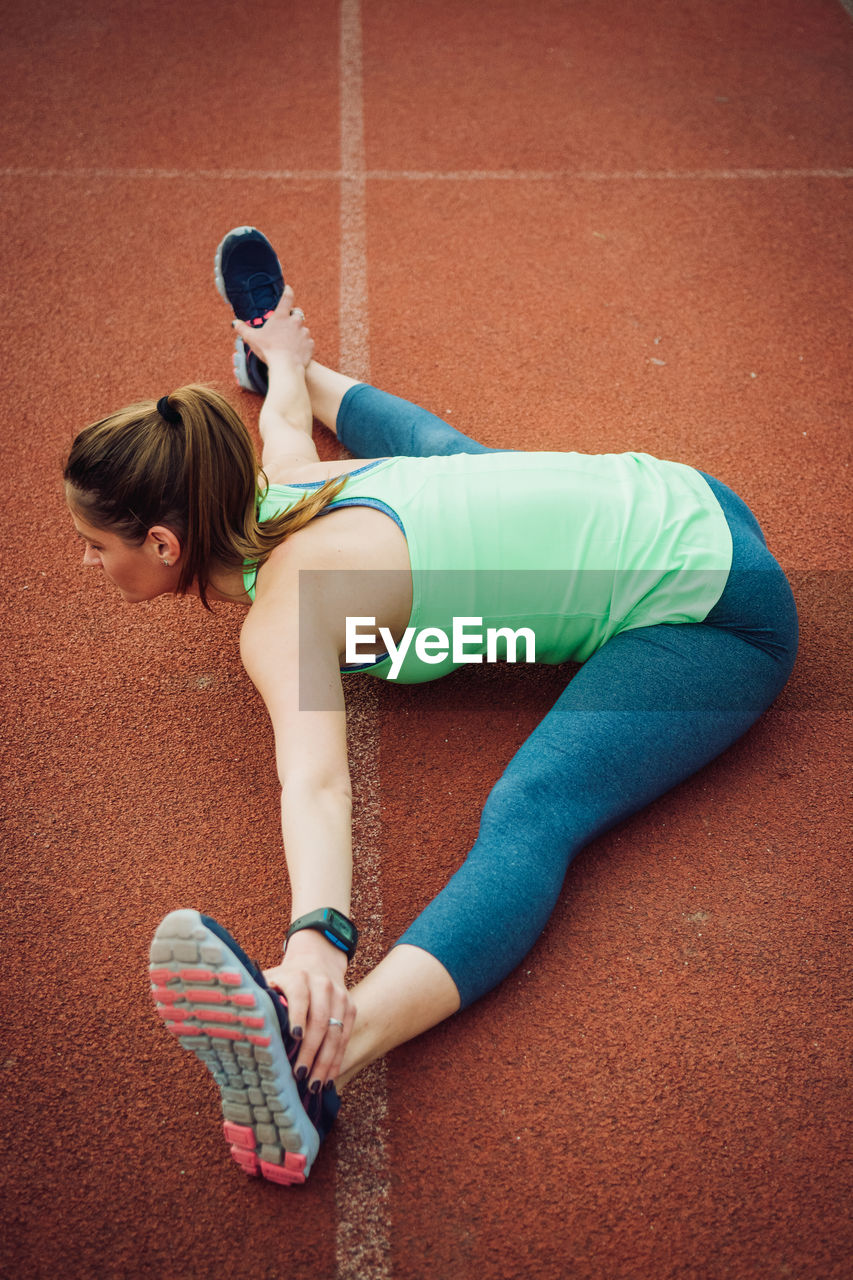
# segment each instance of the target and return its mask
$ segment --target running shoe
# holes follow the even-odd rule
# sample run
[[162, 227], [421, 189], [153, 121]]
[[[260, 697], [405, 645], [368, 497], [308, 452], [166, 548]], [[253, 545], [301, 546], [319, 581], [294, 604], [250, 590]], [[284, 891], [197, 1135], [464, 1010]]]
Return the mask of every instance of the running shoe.
[[195, 910], [185, 909], [170, 912], [158, 926], [150, 950], [150, 978], [155, 1006], [167, 1029], [208, 1068], [221, 1091], [224, 1135], [232, 1156], [245, 1173], [285, 1185], [303, 1184], [339, 1110], [340, 1100], [333, 1086], [312, 1094], [294, 1078], [293, 1067], [300, 1045], [289, 1032], [286, 1000], [268, 986], [262, 974], [223, 927]]
[[[231, 230], [218, 246], [215, 257], [215, 281], [218, 292], [232, 308], [237, 318], [255, 327], [261, 327], [279, 302], [285, 287], [281, 266], [272, 245], [260, 231], [247, 225]], [[238, 384], [245, 389], [265, 395], [268, 387], [267, 366], [246, 346], [242, 339], [236, 338], [233, 360], [234, 371]]]

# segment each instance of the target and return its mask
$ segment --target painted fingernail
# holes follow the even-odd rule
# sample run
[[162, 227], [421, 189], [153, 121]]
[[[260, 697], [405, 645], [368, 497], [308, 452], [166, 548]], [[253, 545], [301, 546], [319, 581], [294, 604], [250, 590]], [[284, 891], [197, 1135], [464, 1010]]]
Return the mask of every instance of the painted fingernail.
[[295, 1038], [300, 1040], [303, 1036], [303, 1029], [301, 1026], [291, 1027], [291, 1035]]
[[310, 1083], [309, 1090], [312, 1095], [316, 1095], [319, 1091], [321, 1086], [319, 1080], [315, 1080]]
[[325, 1083], [324, 1090], [327, 1092], [332, 1091], [335, 1086], [333, 1080], [330, 1080]]
[[307, 1066], [303, 1065], [296, 1068], [295, 1077], [298, 1082], [302, 1082], [306, 1077], [308, 1073]]

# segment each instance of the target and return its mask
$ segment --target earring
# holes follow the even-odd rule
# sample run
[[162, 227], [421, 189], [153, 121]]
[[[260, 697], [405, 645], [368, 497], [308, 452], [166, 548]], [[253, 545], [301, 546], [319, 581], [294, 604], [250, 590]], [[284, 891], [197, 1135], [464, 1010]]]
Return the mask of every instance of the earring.
[[163, 563], [164, 567], [171, 567], [171, 562], [169, 561], [163, 560], [162, 564]]

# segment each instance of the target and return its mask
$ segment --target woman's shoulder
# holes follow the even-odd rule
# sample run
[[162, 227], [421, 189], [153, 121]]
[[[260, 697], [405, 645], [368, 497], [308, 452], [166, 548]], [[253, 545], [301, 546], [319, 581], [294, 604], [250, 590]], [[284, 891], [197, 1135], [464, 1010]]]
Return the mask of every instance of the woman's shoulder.
[[299, 488], [308, 485], [321, 484], [331, 479], [335, 479], [376, 463], [382, 459], [344, 459], [302, 463], [295, 461], [288, 465], [271, 468], [261, 473], [259, 483], [262, 489], [265, 484], [270, 487]]
[[396, 524], [384, 514], [368, 506], [345, 506], [339, 509], [330, 508], [320, 513], [277, 545], [258, 574], [258, 584], [275, 589], [286, 579], [308, 569], [349, 571], [355, 569], [408, 568], [408, 554], [405, 537]]
[[392, 521], [372, 508], [354, 507], [318, 516], [278, 545], [256, 575], [254, 603], [244, 620], [242, 644], [247, 653], [254, 644], [266, 644], [274, 634], [280, 642], [298, 647], [301, 626], [306, 616], [330, 628], [343, 645], [343, 619], [365, 613], [374, 615], [391, 625], [402, 619], [403, 628], [411, 610], [411, 568], [406, 540]]

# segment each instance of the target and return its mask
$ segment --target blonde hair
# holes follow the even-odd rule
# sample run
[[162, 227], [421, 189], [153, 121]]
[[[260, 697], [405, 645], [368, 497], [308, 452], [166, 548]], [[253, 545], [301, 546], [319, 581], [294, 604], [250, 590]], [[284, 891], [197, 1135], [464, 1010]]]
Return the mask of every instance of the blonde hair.
[[182, 544], [182, 569], [177, 590], [182, 595], [195, 583], [204, 607], [210, 609], [206, 593], [214, 566], [259, 568], [283, 540], [304, 526], [336, 497], [346, 478], [334, 478], [301, 498], [292, 508], [260, 524], [257, 505], [264, 492], [258, 488], [258, 465], [251, 438], [239, 415], [221, 395], [201, 385], [187, 385], [165, 398], [166, 418], [153, 400], [136, 403], [85, 428], [74, 440], [64, 472], [75, 508], [94, 527], [112, 530], [132, 544], [141, 545], [151, 527], [161, 524], [173, 531]]

